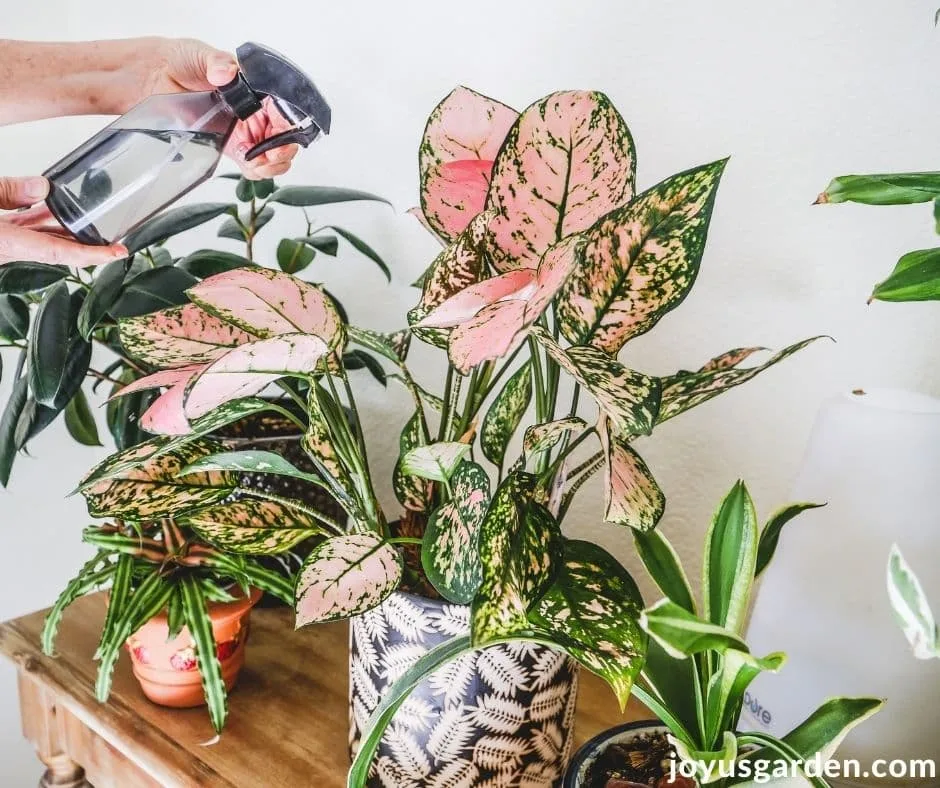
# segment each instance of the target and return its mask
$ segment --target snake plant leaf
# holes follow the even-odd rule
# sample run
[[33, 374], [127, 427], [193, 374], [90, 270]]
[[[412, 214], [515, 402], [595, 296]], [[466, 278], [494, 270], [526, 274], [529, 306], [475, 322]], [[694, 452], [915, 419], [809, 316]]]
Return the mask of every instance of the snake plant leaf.
[[421, 477], [432, 481], [447, 482], [452, 476], [471, 448], [470, 444], [458, 442], [437, 442], [422, 446], [416, 446], [401, 457], [401, 472]]
[[[662, 379], [662, 395], [657, 424], [664, 422], [732, 388], [750, 380], [762, 372], [796, 353], [822, 337], [818, 336], [795, 343], [780, 351], [763, 363], [754, 367], [744, 368], [736, 366], [744, 358], [737, 358], [727, 353], [710, 362], [697, 372], [681, 371]], [[718, 360], [728, 358], [727, 366], [717, 367]], [[731, 351], [732, 355], [743, 351]]]
[[557, 573], [551, 584], [529, 613], [529, 621], [548, 639], [557, 643], [588, 669], [604, 678], [611, 686], [623, 710], [628, 700], [633, 681], [642, 667], [647, 638], [638, 623], [643, 601], [635, 582], [626, 569], [602, 548], [587, 541], [565, 540]]
[[329, 538], [314, 548], [304, 563], [299, 575], [296, 590], [296, 624], [298, 628], [307, 624], [346, 618], [366, 612], [384, 601], [398, 586], [402, 576], [403, 564], [401, 556], [394, 546], [373, 533], [358, 533]]
[[480, 527], [479, 552], [482, 565], [482, 581], [471, 607], [471, 632], [474, 645], [480, 646], [496, 639], [524, 631], [529, 627], [527, 612], [552, 581], [561, 557], [561, 535], [558, 523], [545, 507], [536, 501], [537, 477], [517, 470], [508, 475], [497, 489]]
[[428, 578], [437, 591], [447, 600], [456, 604], [469, 604], [478, 590], [482, 576], [482, 569], [478, 548], [480, 530], [490, 498], [490, 482], [486, 471], [479, 465], [469, 460], [460, 464], [449, 482], [453, 493], [452, 500], [438, 507], [429, 517], [422, 545], [422, 565]]
[[256, 337], [207, 312], [193, 303], [165, 310], [142, 316], [118, 321], [121, 344], [126, 352], [139, 361], [157, 368], [172, 368], [207, 363], [219, 357], [232, 348], [254, 340]]
[[761, 532], [758, 545], [755, 573], [755, 578], [764, 571], [771, 561], [776, 551], [782, 530], [791, 520], [804, 511], [825, 506], [826, 504], [801, 502], [788, 505], [773, 513]]
[[517, 429], [531, 401], [532, 391], [532, 376], [529, 362], [526, 362], [512, 375], [494, 399], [482, 421], [480, 436], [481, 446], [484, 456], [497, 466], [502, 466], [510, 439]]
[[534, 326], [531, 332], [549, 355], [594, 397], [601, 412], [611, 419], [614, 429], [622, 436], [649, 435], [656, 422], [660, 407], [661, 385], [657, 379], [627, 368], [603, 351], [590, 346], [576, 346], [563, 349], [542, 326]]
[[421, 420], [421, 414], [416, 410], [406, 424], [401, 433], [399, 441], [399, 455], [393, 471], [393, 489], [400, 504], [408, 510], [421, 512], [426, 511], [429, 504], [432, 488], [430, 482], [421, 476], [405, 471], [402, 466], [402, 459], [412, 450], [426, 443]]
[[283, 272], [262, 268], [240, 268], [207, 278], [187, 291], [191, 300], [210, 313], [260, 338], [268, 338], [283, 334], [302, 333], [319, 337], [332, 349], [338, 348], [343, 339], [342, 321], [332, 300], [322, 289]]
[[539, 453], [552, 449], [565, 435], [580, 430], [586, 427], [586, 422], [578, 417], [568, 417], [558, 420], [530, 426], [525, 431], [523, 442], [523, 453], [528, 459]]
[[940, 196], [940, 172], [856, 175], [847, 175], [834, 178], [816, 200], [816, 204], [851, 202], [873, 205], [892, 205], [921, 203], [931, 201]]
[[917, 577], [905, 560], [897, 545], [892, 545], [888, 563], [887, 582], [889, 598], [896, 617], [917, 659], [940, 658], [940, 636], [935, 618], [925, 592]]
[[515, 110], [495, 100], [460, 85], [446, 96], [430, 113], [419, 148], [419, 165], [421, 216], [430, 228], [443, 239], [453, 240], [483, 208], [495, 159], [510, 128], [519, 115]]
[[[210, 472], [178, 475], [183, 468], [200, 457], [220, 451], [223, 446], [213, 441], [200, 438], [151, 459], [145, 459], [140, 465], [96, 482], [83, 482], [82, 489], [90, 514], [97, 517], [116, 517], [137, 522], [166, 517], [221, 501], [232, 493], [238, 482], [237, 476], [229, 472]], [[153, 451], [151, 447], [136, 447], [108, 460], [125, 460], [136, 451], [145, 456]]]
[[747, 646], [738, 634], [726, 628], [702, 619], [667, 599], [664, 599], [642, 612], [639, 625], [669, 654], [677, 660], [707, 651], [715, 651], [722, 653], [729, 649], [747, 650]]
[[204, 203], [186, 205], [170, 209], [159, 214], [138, 227], [123, 240], [130, 253], [133, 253], [211, 220], [225, 213], [234, 213], [236, 206], [230, 203]]
[[496, 214], [488, 226], [488, 250], [495, 268], [502, 272], [520, 268], [535, 268], [548, 248], [565, 237], [586, 230], [605, 214], [629, 201], [634, 193], [635, 157], [633, 141], [625, 122], [605, 95], [597, 92], [566, 91], [551, 94], [528, 107], [513, 124], [495, 161], [486, 204]]
[[722, 500], [706, 534], [702, 577], [703, 615], [705, 619], [736, 634], [743, 632], [755, 575], [759, 542], [757, 517], [753, 501], [744, 483], [738, 480]]
[[193, 575], [186, 575], [180, 580], [179, 589], [186, 626], [194, 645], [197, 665], [199, 671], [212, 725], [218, 734], [223, 729], [228, 712], [226, 688], [219, 659], [207, 602], [198, 578]]
[[760, 659], [745, 651], [729, 648], [722, 655], [721, 670], [714, 674], [706, 694], [705, 718], [706, 722], [706, 740], [714, 742], [722, 731], [735, 729], [739, 712], [747, 689], [753, 680], [762, 672], [777, 673], [786, 662], [786, 655], [777, 651]]
[[940, 300], [940, 247], [910, 252], [901, 257], [891, 275], [884, 281], [876, 285], [872, 293], [871, 299], [889, 302], [900, 302]]
[[329, 353], [326, 343], [318, 336], [298, 333], [281, 335], [248, 343], [232, 349], [197, 373], [185, 394], [184, 411], [187, 419], [197, 419], [225, 402], [258, 394], [274, 381], [287, 376], [309, 376], [316, 370], [318, 363]]
[[613, 429], [609, 419], [604, 418], [599, 433], [607, 461], [605, 488], [605, 521], [630, 527], [638, 531], [649, 531], [656, 527], [664, 512], [665, 506], [665, 496], [643, 460], [630, 445], [629, 440]]
[[191, 527], [203, 538], [225, 550], [235, 553], [251, 555], [268, 555], [286, 552], [305, 539], [324, 534], [323, 529], [311, 515], [272, 501], [246, 499], [211, 506], [183, 515], [177, 522]]
[[668, 599], [692, 614], [696, 614], [696, 607], [689, 580], [675, 550], [663, 534], [657, 530], [650, 530], [645, 532], [634, 531], [634, 541], [638, 554], [651, 578]]
[[470, 286], [479, 283], [484, 278], [486, 267], [485, 255], [482, 248], [486, 226], [493, 213], [482, 212], [476, 216], [451, 244], [444, 248], [432, 263], [423, 282], [421, 298], [417, 306], [408, 313], [408, 320], [413, 332], [423, 341], [443, 349], [447, 348], [447, 330], [421, 327], [416, 325], [441, 304]]
[[589, 344], [615, 356], [628, 340], [650, 330], [662, 317], [681, 303], [690, 291], [698, 274], [718, 185], [727, 160], [720, 160], [670, 177], [604, 217], [585, 234], [587, 241], [582, 253], [583, 261], [566, 281], [558, 300], [559, 325], [565, 337], [575, 345]]

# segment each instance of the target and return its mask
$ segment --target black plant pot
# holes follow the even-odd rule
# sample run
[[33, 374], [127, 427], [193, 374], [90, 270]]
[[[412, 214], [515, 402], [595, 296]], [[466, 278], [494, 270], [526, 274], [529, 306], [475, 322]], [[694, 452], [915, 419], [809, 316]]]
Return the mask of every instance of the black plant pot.
[[629, 748], [631, 744], [647, 737], [665, 735], [669, 731], [658, 720], [651, 720], [626, 723], [603, 731], [584, 743], [575, 753], [565, 774], [563, 788], [589, 788], [592, 784], [589, 780], [592, 768], [612, 744], [620, 744]]
[[[437, 785], [462, 788], [526, 786], [559, 786], [572, 748], [578, 677], [578, 666], [563, 653], [539, 644], [516, 642], [475, 651], [445, 665], [418, 686], [395, 715], [378, 748], [368, 783], [369, 788], [414, 788]], [[368, 718], [390, 686], [427, 651], [440, 643], [469, 632], [469, 608], [398, 591], [373, 610], [352, 620], [350, 635], [350, 752], [356, 752]]]

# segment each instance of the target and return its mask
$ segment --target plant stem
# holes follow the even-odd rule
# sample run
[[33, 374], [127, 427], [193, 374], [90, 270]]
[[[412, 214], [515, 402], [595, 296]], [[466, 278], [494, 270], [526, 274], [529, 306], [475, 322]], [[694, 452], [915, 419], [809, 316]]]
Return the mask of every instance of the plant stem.
[[422, 538], [416, 537], [393, 537], [386, 540], [388, 543], [395, 544], [411, 544], [418, 545], [422, 544]]
[[[307, 408], [307, 403], [297, 392], [293, 390], [287, 381], [282, 379], [277, 381], [277, 385], [290, 396], [295, 403], [306, 413]], [[303, 429], [307, 429], [305, 425]]]
[[99, 380], [105, 381], [122, 387], [128, 384], [96, 370], [89, 367], [87, 374]]
[[454, 370], [453, 366], [448, 365], [445, 379], [445, 383], [442, 401], [443, 401], [437, 440], [443, 442], [449, 416], [451, 394], [453, 383]]

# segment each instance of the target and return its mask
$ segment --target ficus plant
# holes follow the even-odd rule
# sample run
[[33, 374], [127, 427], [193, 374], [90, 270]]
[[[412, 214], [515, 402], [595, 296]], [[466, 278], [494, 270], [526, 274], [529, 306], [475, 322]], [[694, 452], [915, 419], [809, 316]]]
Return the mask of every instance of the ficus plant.
[[[306, 208], [356, 200], [384, 200], [368, 193], [344, 188], [316, 186], [277, 186], [272, 180], [250, 181], [238, 176], [224, 175], [235, 180], [235, 201], [191, 204], [171, 209], [140, 225], [124, 241], [131, 256], [95, 269], [79, 270], [27, 261], [9, 263], [0, 268], [0, 347], [20, 351], [13, 372], [13, 388], [0, 416], [0, 484], [7, 485], [17, 453], [62, 413], [70, 436], [83, 445], [101, 445], [98, 427], [83, 386], [87, 380], [93, 390], [106, 383], [112, 392], [155, 370], [124, 352], [118, 337], [117, 321], [188, 303], [186, 290], [215, 273], [257, 264], [253, 242], [281, 205], [304, 209], [304, 223], [299, 236], [281, 239], [275, 258], [280, 269], [299, 274], [319, 255], [336, 256], [344, 244], [375, 262], [388, 278], [389, 270], [379, 255], [360, 238], [342, 227], [312, 224]], [[107, 426], [119, 450], [135, 444], [148, 435], [152, 393], [140, 391], [111, 403], [106, 412]], [[239, 252], [207, 248], [177, 257], [165, 244], [182, 232], [223, 217], [217, 236], [239, 243]], [[349, 363], [361, 366], [363, 362], [355, 357]], [[92, 354], [96, 346], [104, 352]]]
[[[660, 531], [635, 532], [636, 549], [648, 573], [666, 597], [642, 612], [640, 624], [650, 637], [646, 660], [634, 686], [634, 693], [670, 730], [670, 739], [680, 759], [693, 767], [698, 784], [730, 785], [747, 776], [762, 778], [755, 770], [759, 761], [780, 764], [780, 772], [766, 771], [764, 776], [792, 776], [792, 763], [802, 765], [821, 753], [828, 758], [851, 729], [876, 712], [884, 702], [874, 698], [833, 698], [826, 701], [793, 730], [780, 738], [761, 731], [739, 730], [740, 717], [749, 684], [762, 672], [777, 673], [787, 657], [778, 651], [762, 657], [752, 654], [742, 636], [755, 582], [772, 559], [784, 527], [800, 513], [819, 504], [797, 503], [780, 508], [760, 530], [754, 504], [743, 482], [737, 482], [722, 500], [706, 533], [703, 552], [701, 605], [696, 603], [689, 579], [673, 547]], [[810, 785], [826, 786], [824, 779], [807, 776]]]

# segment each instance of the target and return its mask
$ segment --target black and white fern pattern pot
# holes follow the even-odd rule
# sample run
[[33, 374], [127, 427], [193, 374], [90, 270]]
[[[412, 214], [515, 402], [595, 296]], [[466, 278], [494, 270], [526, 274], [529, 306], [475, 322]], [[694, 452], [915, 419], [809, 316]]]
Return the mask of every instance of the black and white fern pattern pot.
[[[390, 724], [375, 756], [368, 788], [549, 788], [559, 786], [571, 753], [578, 678], [577, 665], [563, 653], [532, 643], [510, 643], [472, 652], [440, 668], [414, 690]], [[365, 724], [385, 691], [428, 650], [446, 640], [469, 632], [469, 608], [398, 592], [371, 611], [353, 620], [350, 632], [350, 750], [356, 753]]]

